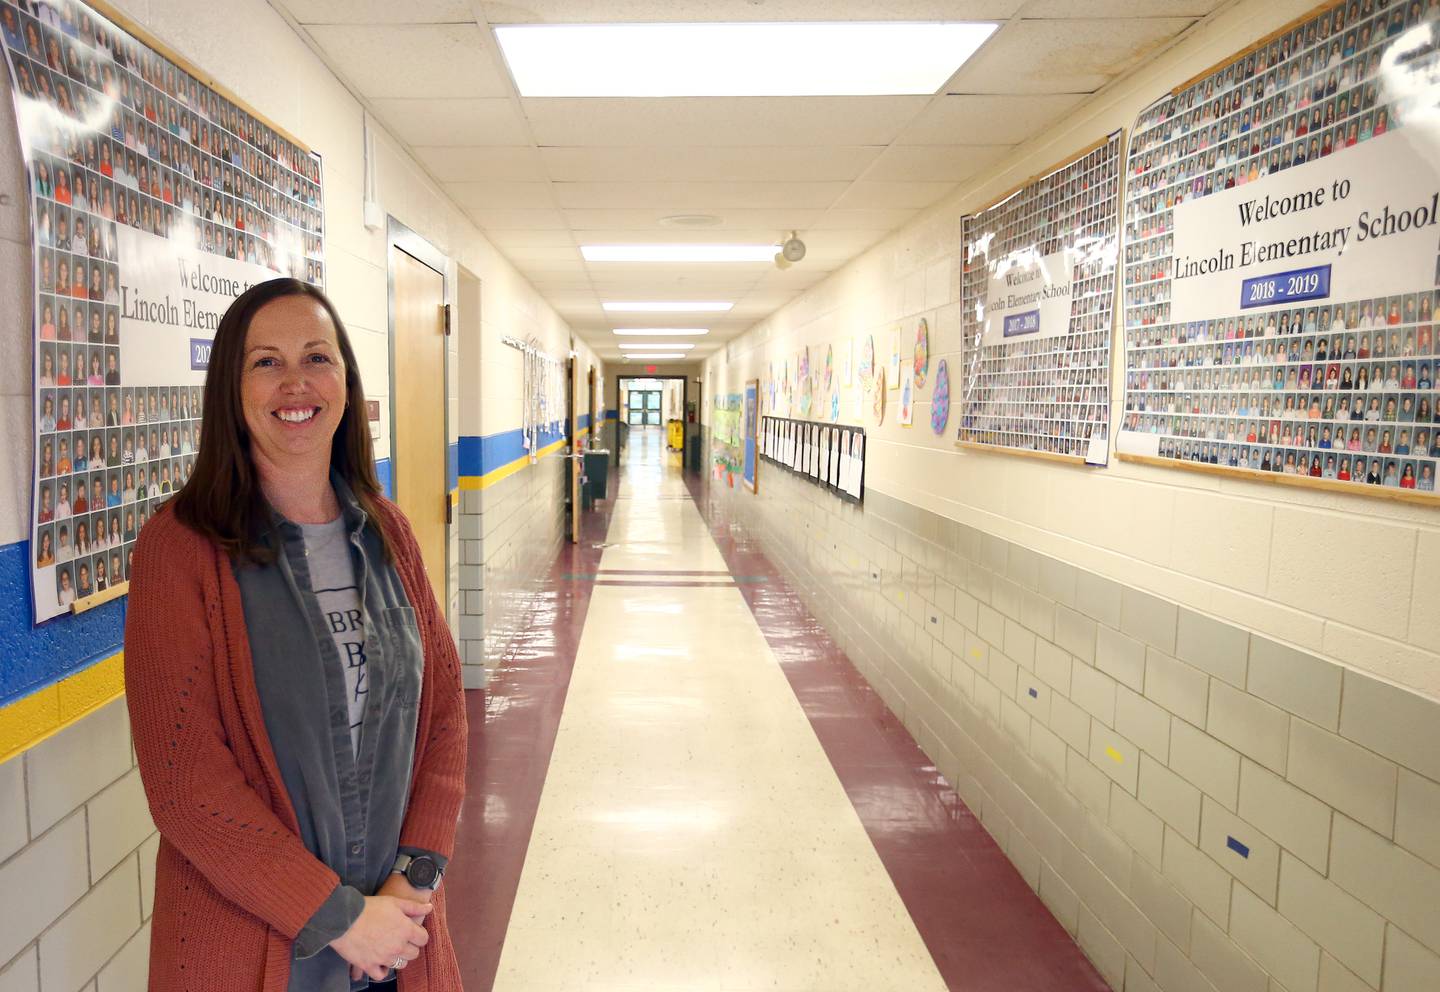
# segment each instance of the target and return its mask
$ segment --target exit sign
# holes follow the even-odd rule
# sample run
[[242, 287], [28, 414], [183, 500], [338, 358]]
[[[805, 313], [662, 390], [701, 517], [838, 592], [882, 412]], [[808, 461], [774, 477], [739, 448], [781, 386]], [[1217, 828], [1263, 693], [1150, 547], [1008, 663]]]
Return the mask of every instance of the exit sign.
[[647, 365], [645, 369], [647, 373], [653, 373], [657, 372], [657, 366], [653, 365]]

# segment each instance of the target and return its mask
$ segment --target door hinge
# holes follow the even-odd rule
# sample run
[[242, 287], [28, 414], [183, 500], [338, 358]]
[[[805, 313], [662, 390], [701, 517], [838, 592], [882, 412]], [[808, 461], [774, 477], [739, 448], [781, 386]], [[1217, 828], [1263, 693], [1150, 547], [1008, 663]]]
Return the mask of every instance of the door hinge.
[[453, 501], [450, 493], [445, 493], [443, 497], [444, 499], [444, 521], [447, 526], [453, 524]]
[[447, 303], [442, 305], [443, 311], [443, 332], [446, 336], [450, 336], [452, 332], [452, 309], [450, 304]]

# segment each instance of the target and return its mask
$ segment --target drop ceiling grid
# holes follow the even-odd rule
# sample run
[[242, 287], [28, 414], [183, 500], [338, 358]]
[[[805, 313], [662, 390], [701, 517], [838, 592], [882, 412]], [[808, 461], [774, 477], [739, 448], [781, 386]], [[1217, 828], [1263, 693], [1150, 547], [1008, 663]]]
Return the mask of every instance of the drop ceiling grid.
[[[607, 347], [618, 316], [603, 312], [599, 301], [624, 295], [664, 298], [704, 295], [736, 300], [731, 314], [710, 316], [709, 352], [838, 269], [1087, 99], [1094, 90], [1158, 53], [1223, 0], [1091, 0], [1077, 18], [1071, 0], [855, 0], [838, 11], [832, 0], [774, 0], [742, 7], [710, 0], [530, 0], [523, 4], [474, 0], [279, 0], [289, 18], [366, 106], [409, 147], [423, 168], [587, 342]], [[741, 20], [995, 20], [1001, 28], [934, 96], [898, 97], [526, 99], [516, 93], [490, 28], [504, 23]], [[811, 249], [804, 263], [784, 273], [768, 268], [586, 264], [577, 251], [581, 243], [765, 240], [800, 229]], [[659, 218], [674, 213], [717, 214], [722, 224], [701, 231], [660, 227]], [[682, 321], [644, 313], [626, 324], [664, 326]]]

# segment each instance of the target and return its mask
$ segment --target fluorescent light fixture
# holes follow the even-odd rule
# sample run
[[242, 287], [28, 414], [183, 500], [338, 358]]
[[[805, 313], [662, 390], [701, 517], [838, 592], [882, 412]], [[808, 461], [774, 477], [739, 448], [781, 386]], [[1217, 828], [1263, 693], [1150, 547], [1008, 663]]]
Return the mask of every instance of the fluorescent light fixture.
[[830, 96], [861, 95], [933, 95], [997, 28], [992, 22], [877, 22], [586, 24], [504, 25], [493, 29], [522, 97]]
[[690, 350], [695, 347], [695, 343], [667, 342], [635, 342], [633, 343], [621, 343], [619, 346], [622, 351], [647, 350]]
[[615, 328], [612, 333], [621, 336], [647, 336], [651, 337], [668, 336], [701, 336], [709, 333], [709, 329], [685, 328]]
[[753, 245], [661, 244], [657, 245], [585, 245], [579, 248], [585, 260], [593, 262], [665, 262], [682, 263], [721, 262], [758, 262], [771, 263], [780, 248], [779, 244]]
[[606, 302], [601, 305], [606, 312], [728, 312], [733, 306], [733, 302], [646, 302], [622, 301], [620, 302]]
[[655, 360], [662, 360], [671, 359], [678, 360], [690, 357], [682, 352], [674, 352], [672, 353], [626, 353], [624, 357], [628, 359]]

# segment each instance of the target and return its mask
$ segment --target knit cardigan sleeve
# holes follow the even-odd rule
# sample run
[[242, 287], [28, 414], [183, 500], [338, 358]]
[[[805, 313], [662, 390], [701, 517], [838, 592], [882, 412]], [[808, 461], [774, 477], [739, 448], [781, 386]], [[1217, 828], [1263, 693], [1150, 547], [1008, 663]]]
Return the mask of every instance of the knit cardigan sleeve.
[[425, 736], [417, 742], [417, 759], [408, 807], [401, 833], [400, 846], [434, 851], [447, 859], [453, 857], [456, 829], [464, 794], [468, 736], [461, 666], [456, 644], [432, 589], [414, 533], [399, 508], [387, 501], [381, 504], [397, 546], [392, 549], [416, 615], [424, 653], [424, 662], [419, 732]]
[[124, 660], [128, 707], [139, 768], [152, 815], [161, 834], [224, 897], [293, 940], [340, 883], [337, 875], [308, 851], [295, 831], [288, 827], [251, 783], [264, 775], [257, 767], [248, 778], [229, 742], [229, 732], [242, 728], [243, 720], [231, 679], [235, 660], [216, 653], [249, 649], [243, 632], [226, 631], [226, 623], [243, 625], [243, 616], [224, 617], [219, 569], [229, 566], [214, 548], [164, 511], [146, 525], [136, 545], [126, 620]]

